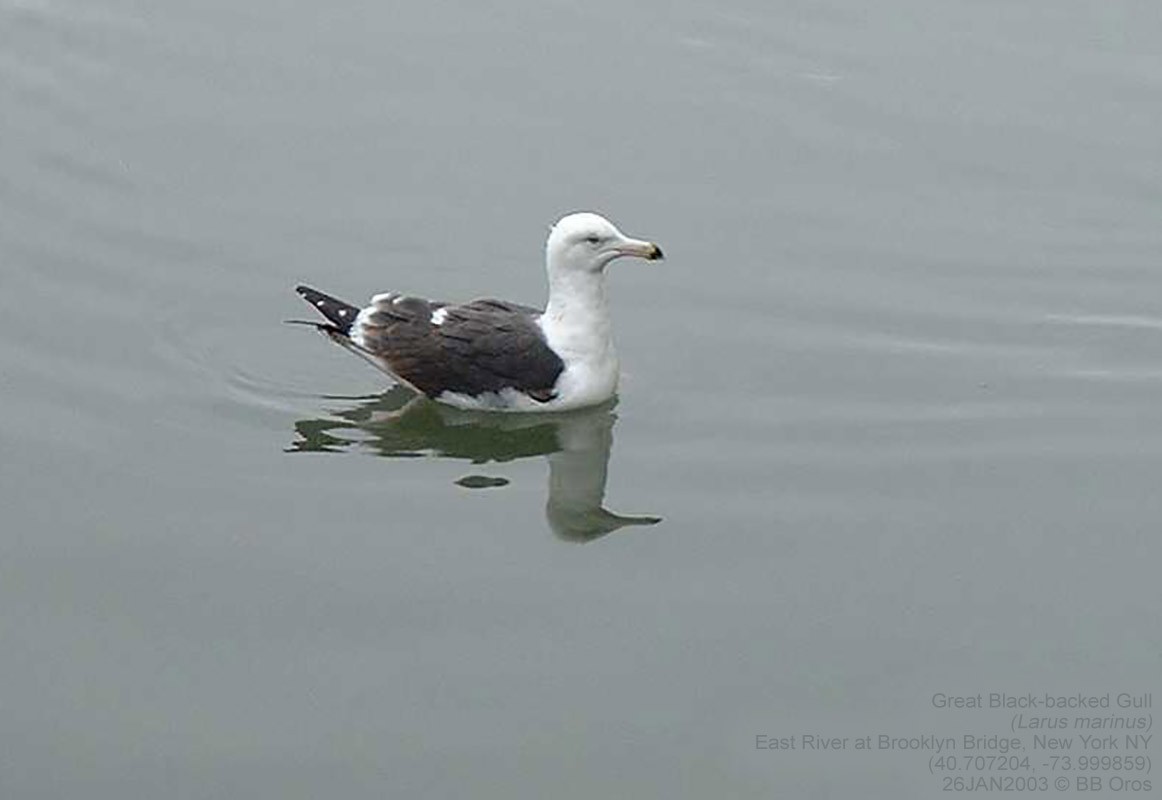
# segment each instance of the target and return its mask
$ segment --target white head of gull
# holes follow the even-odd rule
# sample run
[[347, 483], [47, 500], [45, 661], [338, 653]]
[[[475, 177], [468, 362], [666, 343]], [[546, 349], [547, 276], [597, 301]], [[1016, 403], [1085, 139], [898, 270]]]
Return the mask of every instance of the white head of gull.
[[553, 226], [545, 249], [549, 294], [545, 311], [501, 300], [479, 299], [457, 305], [389, 292], [377, 295], [362, 309], [303, 285], [296, 290], [327, 319], [327, 323], [312, 323], [334, 341], [359, 354], [403, 384], [436, 401], [463, 408], [508, 411], [558, 411], [600, 404], [615, 396], [620, 368], [613, 344], [605, 283], [606, 266], [624, 256], [655, 260], [663, 258], [662, 250], [654, 243], [625, 236], [613, 223], [597, 214], [585, 212], [566, 215]]

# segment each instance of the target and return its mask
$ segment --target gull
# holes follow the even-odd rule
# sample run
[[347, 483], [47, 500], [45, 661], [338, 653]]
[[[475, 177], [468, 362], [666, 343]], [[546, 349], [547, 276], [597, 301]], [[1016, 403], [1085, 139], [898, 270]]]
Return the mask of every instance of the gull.
[[328, 321], [308, 323], [417, 393], [439, 402], [464, 409], [524, 412], [560, 411], [602, 404], [616, 394], [619, 372], [606, 293], [606, 268], [623, 256], [659, 261], [664, 255], [656, 243], [626, 236], [613, 223], [596, 213], [580, 212], [563, 217], [552, 228], [546, 244], [548, 299], [544, 310], [502, 300], [480, 298], [458, 305], [390, 292], [375, 295], [363, 309], [302, 284], [295, 290]]

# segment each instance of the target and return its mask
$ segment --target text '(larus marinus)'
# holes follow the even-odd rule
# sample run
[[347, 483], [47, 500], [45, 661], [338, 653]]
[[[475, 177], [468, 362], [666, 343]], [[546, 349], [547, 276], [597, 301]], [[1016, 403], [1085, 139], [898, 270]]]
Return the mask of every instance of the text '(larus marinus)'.
[[298, 293], [327, 319], [327, 323], [312, 323], [332, 340], [363, 357], [401, 383], [434, 400], [465, 409], [513, 411], [557, 411], [599, 404], [615, 396], [620, 369], [613, 344], [605, 278], [606, 266], [620, 257], [662, 260], [663, 252], [656, 244], [626, 236], [602, 216], [589, 212], [570, 214], [554, 224], [545, 247], [549, 292], [545, 311], [496, 299], [479, 299], [458, 305], [391, 293], [378, 294], [362, 310], [307, 286], [297, 286]]

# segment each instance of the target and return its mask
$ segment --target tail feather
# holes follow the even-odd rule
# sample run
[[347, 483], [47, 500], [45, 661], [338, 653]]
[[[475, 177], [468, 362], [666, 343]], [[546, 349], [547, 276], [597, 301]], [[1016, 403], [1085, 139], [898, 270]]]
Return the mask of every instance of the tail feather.
[[322, 329], [329, 330], [344, 336], [348, 334], [360, 309], [341, 300], [304, 285], [298, 285], [295, 290], [304, 300], [316, 308], [328, 321], [331, 325], [326, 326], [318, 325]]

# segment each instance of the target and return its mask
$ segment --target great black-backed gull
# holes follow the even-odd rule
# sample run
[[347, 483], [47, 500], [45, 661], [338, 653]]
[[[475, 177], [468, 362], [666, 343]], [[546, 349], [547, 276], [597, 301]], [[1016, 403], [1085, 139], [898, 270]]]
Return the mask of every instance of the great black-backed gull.
[[479, 299], [458, 305], [391, 293], [378, 294], [362, 309], [306, 286], [297, 286], [297, 292], [326, 318], [328, 323], [312, 323], [336, 342], [363, 357], [395, 379], [431, 399], [461, 408], [510, 411], [558, 411], [595, 405], [614, 397], [620, 371], [612, 340], [610, 316], [606, 300], [605, 267], [623, 255], [656, 261], [664, 256], [657, 244], [626, 236], [601, 215], [585, 212], [568, 215], [554, 224], [545, 247], [549, 294], [545, 310], [494, 299]]

